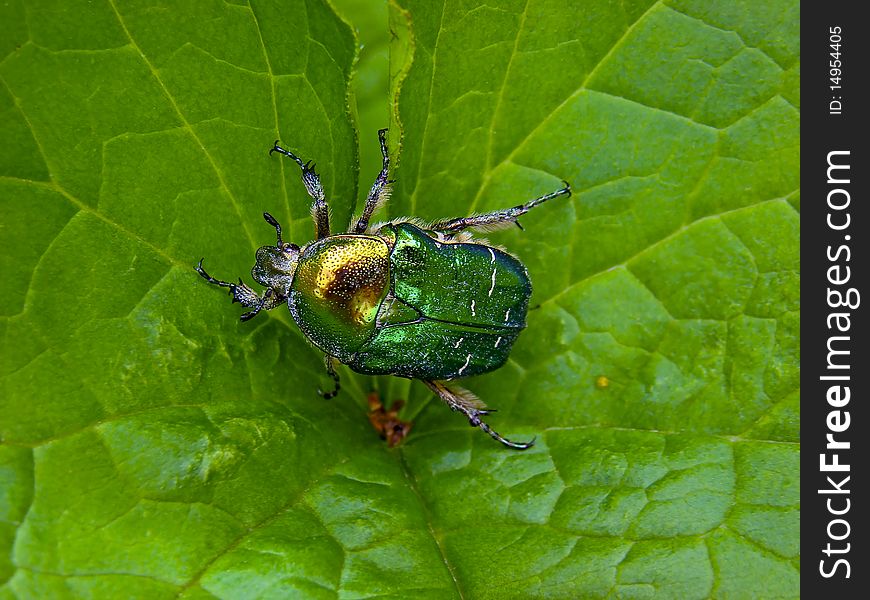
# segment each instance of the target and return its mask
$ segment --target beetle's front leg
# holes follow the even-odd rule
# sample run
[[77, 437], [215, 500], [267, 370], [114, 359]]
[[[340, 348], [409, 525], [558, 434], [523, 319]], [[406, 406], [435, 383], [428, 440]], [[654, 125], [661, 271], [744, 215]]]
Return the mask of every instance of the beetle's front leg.
[[452, 389], [448, 387], [443, 383], [438, 381], [423, 381], [427, 386], [447, 403], [451, 410], [463, 413], [469, 420], [471, 426], [478, 427], [505, 446], [515, 449], [524, 450], [534, 446], [535, 438], [527, 442], [514, 442], [503, 437], [497, 432], [489, 427], [480, 417], [495, 411], [485, 409], [483, 403], [471, 393], [460, 388]]
[[468, 228], [475, 228], [487, 230], [498, 229], [513, 223], [522, 229], [518, 221], [518, 217], [546, 201], [563, 195], [570, 196], [571, 192], [569, 183], [563, 180], [564, 187], [556, 191], [532, 200], [527, 203], [489, 213], [439, 221], [432, 224], [429, 229], [448, 234], [454, 234]]
[[250, 287], [243, 283], [240, 279], [238, 284], [228, 282], [216, 279], [207, 273], [202, 266], [203, 259], [201, 259], [195, 269], [199, 274], [203, 278], [210, 283], [218, 286], [228, 288], [234, 302], [238, 302], [243, 306], [254, 309], [241, 315], [240, 321], [248, 321], [258, 314], [262, 310], [270, 310], [281, 304], [285, 299], [276, 294], [273, 289], [268, 289], [262, 297], [257, 295]]
[[277, 152], [290, 158], [298, 164], [302, 170], [302, 179], [308, 193], [314, 201], [311, 208], [311, 212], [315, 225], [315, 239], [321, 239], [330, 235], [329, 216], [329, 209], [320, 179], [315, 170], [315, 166], [311, 161], [305, 162], [288, 150], [279, 146], [277, 139], [270, 151], [270, 154]]
[[374, 212], [388, 200], [390, 196], [390, 184], [394, 182], [388, 181], [388, 175], [390, 163], [388, 151], [386, 144], [386, 135], [387, 129], [380, 129], [378, 133], [380, 145], [383, 161], [381, 170], [369, 192], [363, 212], [350, 233], [365, 233], [370, 223], [370, 219]]

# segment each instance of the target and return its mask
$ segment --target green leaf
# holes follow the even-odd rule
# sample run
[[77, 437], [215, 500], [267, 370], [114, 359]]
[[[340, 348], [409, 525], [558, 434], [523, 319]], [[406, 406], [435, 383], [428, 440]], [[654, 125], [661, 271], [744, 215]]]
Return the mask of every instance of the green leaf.
[[[0, 598], [11, 597], [733, 597], [796, 597], [799, 592], [799, 5], [795, 2], [710, 4], [681, 1], [570, 5], [554, 2], [457, 3], [399, 0], [369, 13], [350, 0], [339, 6], [361, 29], [359, 35], [325, 2], [188, 2], [183, 9], [143, 1], [59, 2], [44, 0], [0, 7], [0, 258], [0, 569]], [[261, 212], [272, 212], [297, 244], [313, 237], [306, 196], [295, 163], [266, 153], [276, 138], [305, 159], [317, 160], [336, 226], [343, 229], [380, 166], [375, 129], [385, 117], [384, 51], [389, 38], [394, 192], [388, 216], [454, 217], [516, 205], [570, 182], [575, 195], [552, 200], [522, 218], [523, 229], [488, 234], [526, 263], [535, 287], [527, 326], [505, 368], [463, 383], [497, 411], [490, 425], [514, 440], [537, 436], [536, 447], [521, 453], [505, 449], [452, 413], [418, 383], [342, 372], [342, 395], [326, 402], [315, 391], [330, 384], [320, 357], [281, 309], [239, 324], [240, 309], [192, 271], [201, 256], [214, 276], [248, 278], [254, 249], [275, 239]], [[366, 394], [375, 387], [387, 401], [402, 398], [414, 427], [404, 446], [388, 450], [366, 420]]]

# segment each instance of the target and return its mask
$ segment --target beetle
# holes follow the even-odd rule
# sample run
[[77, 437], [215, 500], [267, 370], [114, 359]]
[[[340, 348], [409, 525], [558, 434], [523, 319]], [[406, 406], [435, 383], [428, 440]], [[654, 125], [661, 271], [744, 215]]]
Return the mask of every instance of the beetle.
[[240, 316], [246, 322], [261, 312], [286, 304], [296, 324], [312, 344], [325, 353], [326, 370], [334, 382], [334, 390], [320, 394], [329, 399], [338, 393], [341, 383], [334, 366], [337, 361], [364, 375], [390, 375], [421, 380], [447, 404], [504, 446], [520, 450], [530, 448], [536, 441], [514, 442], [500, 435], [480, 418], [492, 412], [475, 395], [451, 383], [456, 379], [486, 373], [502, 367], [524, 325], [532, 288], [525, 265], [505, 250], [474, 238], [468, 230], [489, 231], [514, 224], [521, 228], [518, 217], [550, 199], [571, 195], [570, 185], [563, 181], [563, 188], [514, 207], [477, 215], [440, 220], [428, 224], [414, 218], [401, 218], [370, 226], [371, 217], [390, 197], [389, 160], [385, 128], [378, 132], [383, 166], [370, 190], [362, 212], [346, 233], [331, 234], [328, 207], [322, 184], [311, 161], [305, 162], [276, 141], [270, 150], [296, 162], [301, 167], [303, 184], [313, 200], [311, 209], [316, 239], [301, 247], [283, 240], [281, 225], [267, 212], [262, 217], [276, 230], [277, 244], [258, 248], [251, 276], [267, 289], [261, 296], [241, 281], [233, 283], [214, 278], [205, 271], [202, 258], [195, 269], [208, 283], [228, 289], [233, 301], [251, 310]]

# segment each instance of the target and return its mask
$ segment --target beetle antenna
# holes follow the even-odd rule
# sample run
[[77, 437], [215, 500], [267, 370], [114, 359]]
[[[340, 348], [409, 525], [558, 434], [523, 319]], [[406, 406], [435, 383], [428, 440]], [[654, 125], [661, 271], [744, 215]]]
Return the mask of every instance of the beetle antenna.
[[282, 232], [281, 226], [273, 216], [269, 212], [264, 212], [263, 216], [267, 223], [271, 225], [275, 228], [277, 236], [277, 246], [279, 249], [283, 247]]

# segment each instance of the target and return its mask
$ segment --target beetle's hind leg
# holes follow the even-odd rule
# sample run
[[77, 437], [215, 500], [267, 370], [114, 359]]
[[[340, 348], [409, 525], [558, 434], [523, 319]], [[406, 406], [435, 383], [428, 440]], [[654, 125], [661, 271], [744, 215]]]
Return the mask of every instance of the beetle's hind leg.
[[319, 175], [315, 171], [315, 165], [310, 161], [305, 162], [290, 151], [280, 146], [277, 139], [270, 150], [270, 154], [277, 152], [295, 161], [302, 170], [302, 179], [308, 193], [314, 201], [311, 208], [312, 217], [315, 224], [315, 239], [321, 239], [330, 235], [329, 210]]
[[388, 180], [388, 175], [390, 163], [386, 140], [387, 129], [382, 129], [378, 131], [379, 141], [383, 159], [382, 168], [374, 183], [371, 188], [367, 198], [363, 212], [350, 232], [360, 234], [367, 231], [372, 214], [389, 199], [391, 192], [390, 184], [394, 182]]
[[514, 442], [503, 437], [497, 432], [489, 427], [480, 417], [495, 411], [485, 409], [481, 401], [470, 393], [460, 388], [454, 389], [447, 387], [444, 383], [436, 381], [423, 381], [427, 386], [447, 403], [451, 410], [463, 413], [469, 420], [471, 426], [478, 427], [502, 444], [513, 449], [524, 450], [534, 446], [535, 438], [527, 442]]
[[254, 309], [241, 315], [240, 320], [245, 321], [250, 320], [262, 310], [270, 310], [281, 304], [285, 299], [276, 294], [272, 288], [268, 289], [262, 296], [258, 296], [250, 287], [243, 283], [240, 279], [238, 284], [228, 282], [216, 279], [207, 273], [202, 266], [203, 259], [201, 259], [195, 269], [208, 283], [222, 287], [228, 288], [232, 298], [232, 302], [237, 302], [246, 307]]
[[454, 234], [468, 228], [474, 228], [486, 230], [498, 229], [512, 223], [521, 228], [517, 218], [546, 201], [563, 195], [571, 196], [571, 188], [567, 181], [563, 181], [563, 188], [532, 200], [524, 204], [483, 214], [434, 222], [429, 229], [447, 234]]
[[325, 354], [325, 364], [327, 372], [333, 381], [334, 386], [332, 391], [325, 392], [320, 389], [317, 390], [319, 395], [328, 400], [337, 396], [341, 388], [340, 383], [340, 378], [335, 369], [335, 359], [331, 356]]

